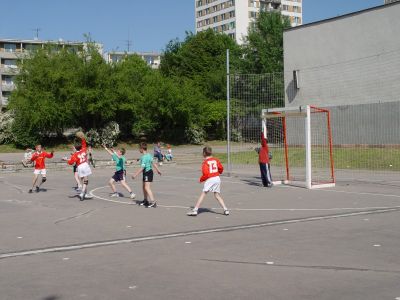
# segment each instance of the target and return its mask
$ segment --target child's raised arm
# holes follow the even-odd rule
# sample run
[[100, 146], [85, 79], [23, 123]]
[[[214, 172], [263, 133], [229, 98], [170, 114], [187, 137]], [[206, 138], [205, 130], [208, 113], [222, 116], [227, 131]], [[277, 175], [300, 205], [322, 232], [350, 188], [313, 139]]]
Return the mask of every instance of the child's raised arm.
[[106, 145], [103, 145], [104, 149], [112, 156], [114, 153], [115, 152], [111, 150], [106, 147]]

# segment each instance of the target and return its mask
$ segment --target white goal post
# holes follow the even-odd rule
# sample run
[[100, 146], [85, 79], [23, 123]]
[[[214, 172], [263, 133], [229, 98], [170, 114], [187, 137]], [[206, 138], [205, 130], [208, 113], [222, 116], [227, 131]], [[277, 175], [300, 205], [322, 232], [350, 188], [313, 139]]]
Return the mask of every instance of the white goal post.
[[332, 133], [329, 110], [307, 105], [308, 106], [266, 109], [262, 109], [262, 127], [264, 134], [267, 139], [270, 153], [272, 157], [270, 162], [273, 182], [275, 184], [286, 184], [305, 187], [309, 189], [331, 187], [335, 187], [335, 180], [333, 154]]

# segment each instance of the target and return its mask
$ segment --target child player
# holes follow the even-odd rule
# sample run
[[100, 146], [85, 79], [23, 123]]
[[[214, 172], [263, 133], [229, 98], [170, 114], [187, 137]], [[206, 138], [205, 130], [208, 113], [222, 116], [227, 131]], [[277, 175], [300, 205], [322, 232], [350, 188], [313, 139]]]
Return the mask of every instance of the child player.
[[119, 193], [117, 191], [114, 183], [116, 182], [120, 182], [123, 187], [130, 193], [130, 198], [133, 199], [135, 198], [135, 194], [133, 193], [131, 189], [126, 182], [125, 178], [126, 172], [126, 165], [125, 167], [126, 161], [125, 154], [126, 150], [123, 148], [119, 149], [116, 151], [109, 149], [104, 145], [103, 144], [104, 149], [110, 154], [112, 158], [116, 163], [116, 171], [112, 177], [109, 182], [109, 184], [113, 192], [114, 193], [110, 196], [113, 197], [119, 197]]
[[36, 186], [36, 192], [39, 192], [40, 190], [41, 185], [47, 181], [46, 175], [45, 160], [47, 158], [53, 158], [53, 156], [54, 152], [52, 151], [49, 153], [43, 150], [41, 145], [37, 145], [35, 148], [36, 152], [32, 154], [31, 161], [35, 163], [34, 176], [32, 186], [32, 187], [29, 191], [31, 194], [35, 186], [39, 175], [41, 175], [42, 179], [41, 183], [40, 184]]
[[[82, 184], [80, 179], [78, 175], [77, 166], [75, 163], [73, 166], [74, 181], [75, 179], [76, 185], [75, 189], [78, 193], [79, 192], [82, 190]], [[72, 148], [71, 157], [76, 151], [75, 146], [72, 146]]]
[[[143, 187], [144, 200], [141, 202], [139, 204], [149, 208], [151, 207], [156, 208], [157, 205], [152, 192], [150, 185], [153, 180], [153, 166], [159, 175], [162, 175], [156, 164], [153, 163], [153, 156], [147, 152], [147, 144], [143, 142], [140, 146], [139, 150], [142, 155], [140, 159], [140, 168], [133, 176], [132, 174], [132, 179], [134, 179], [141, 173], [143, 173], [143, 184], [142, 189]], [[148, 200], [149, 197], [150, 203]]]
[[216, 199], [224, 210], [224, 215], [229, 215], [229, 211], [226, 206], [220, 194], [220, 189], [221, 181], [219, 175], [223, 173], [223, 166], [217, 158], [212, 157], [212, 151], [211, 147], [203, 147], [203, 153], [204, 161], [202, 165], [202, 175], [200, 178], [200, 182], [204, 182], [203, 190], [194, 208], [187, 213], [188, 216], [198, 216], [198, 210], [207, 193], [209, 192], [213, 192]]
[[263, 132], [261, 132], [261, 147], [259, 153], [259, 163], [261, 175], [262, 182], [264, 187], [272, 187], [272, 181], [270, 169], [270, 165], [269, 150], [266, 138], [265, 137]]
[[88, 182], [88, 178], [92, 173], [89, 165], [87, 161], [87, 146], [85, 138], [83, 132], [76, 132], [76, 136], [81, 139], [81, 143], [77, 143], [75, 146], [76, 152], [71, 155], [70, 159], [64, 158], [70, 166], [76, 164], [77, 168], [78, 176], [83, 183], [81, 192], [79, 197], [82, 202], [85, 198], [88, 199], [93, 198], [86, 194], [87, 190]]

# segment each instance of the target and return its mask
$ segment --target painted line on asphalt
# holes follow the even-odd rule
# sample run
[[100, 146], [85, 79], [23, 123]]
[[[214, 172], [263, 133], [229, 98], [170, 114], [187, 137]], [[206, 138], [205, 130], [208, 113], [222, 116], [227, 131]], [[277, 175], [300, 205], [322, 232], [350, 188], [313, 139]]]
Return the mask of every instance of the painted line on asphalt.
[[235, 231], [260, 228], [272, 226], [292, 224], [304, 222], [309, 222], [327, 220], [358, 216], [399, 211], [400, 207], [395, 207], [388, 209], [376, 210], [339, 214], [324, 216], [319, 216], [293, 219], [250, 224], [244, 225], [230, 226], [200, 230], [196, 230], [192, 231], [153, 235], [141, 237], [135, 237], [131, 238], [78, 244], [53, 247], [38, 249], [25, 250], [0, 254], [0, 259], [14, 258], [18, 257], [52, 253], [72, 251], [116, 245], [126, 244], [150, 241], [199, 235]]
[[[364, 210], [389, 209], [394, 208], [400, 208], [400, 206], [391, 207], [383, 206], [377, 207], [345, 207], [323, 208], [234, 208], [230, 207], [229, 210], [232, 211], [291, 211], [289, 212], [298, 211], [336, 211], [355, 210], [359, 211]], [[108, 188], [108, 186], [104, 186], [93, 189], [89, 193], [95, 198], [99, 200], [120, 204], [127, 205], [136, 205], [136, 202], [127, 202], [114, 200], [105, 198], [95, 194], [93, 192], [101, 189]], [[189, 209], [192, 208], [187, 206], [171, 205], [162, 205], [158, 204], [157, 207], [168, 208]], [[208, 209], [217, 210], [222, 210], [222, 208], [217, 208], [213, 207]], [[159, 193], [162, 194], [164, 193]]]

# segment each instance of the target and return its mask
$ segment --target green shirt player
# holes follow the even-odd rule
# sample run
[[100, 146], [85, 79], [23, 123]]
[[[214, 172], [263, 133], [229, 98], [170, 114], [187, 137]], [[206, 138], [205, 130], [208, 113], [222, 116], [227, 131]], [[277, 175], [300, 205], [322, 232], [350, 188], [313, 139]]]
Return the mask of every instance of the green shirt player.
[[[150, 187], [151, 183], [153, 180], [153, 174], [154, 176], [153, 167], [159, 175], [162, 175], [156, 164], [153, 163], [153, 156], [147, 152], [147, 143], [141, 143], [139, 150], [142, 155], [140, 159], [140, 169], [131, 177], [134, 179], [141, 173], [143, 173], [143, 188], [144, 200], [138, 203], [141, 205], [143, 205], [146, 207], [156, 207], [157, 205]], [[150, 202], [147, 200], [150, 199]]]
[[114, 149], [109, 149], [104, 145], [103, 145], [105, 150], [111, 155], [113, 161], [115, 161], [116, 165], [116, 170], [114, 174], [111, 178], [109, 182], [110, 188], [111, 186], [112, 192], [111, 197], [119, 197], [119, 193], [117, 191], [115, 186], [115, 182], [120, 182], [123, 187], [130, 193], [130, 198], [133, 199], [135, 198], [135, 194], [133, 193], [131, 189], [126, 182], [125, 178], [126, 170], [126, 160], [125, 156], [126, 150], [123, 148], [117, 149], [119, 150], [114, 151]]

